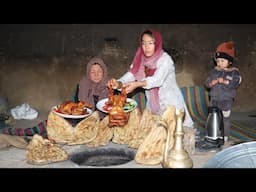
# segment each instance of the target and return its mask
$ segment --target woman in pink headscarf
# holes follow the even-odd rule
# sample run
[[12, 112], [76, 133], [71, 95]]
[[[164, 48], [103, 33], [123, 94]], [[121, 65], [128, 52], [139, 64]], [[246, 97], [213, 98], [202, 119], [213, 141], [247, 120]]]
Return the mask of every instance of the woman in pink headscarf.
[[170, 55], [163, 50], [162, 45], [162, 38], [160, 33], [156, 31], [152, 30], [145, 30], [140, 37], [140, 46], [137, 51], [129, 71], [123, 75], [120, 79], [117, 80], [113, 78], [108, 82], [108, 86], [112, 86], [112, 88], [120, 88], [125, 85], [127, 93], [132, 93], [135, 89], [140, 87], [145, 89], [145, 93], [147, 98], [147, 102], [146, 106], [152, 113], [157, 114], [162, 114], [165, 110], [168, 105], [174, 105], [178, 109], [184, 108], [186, 113], [184, 122], [184, 126], [193, 127], [193, 122], [191, 117], [188, 111], [181, 92], [178, 86], [176, 81], [175, 68], [174, 63]]

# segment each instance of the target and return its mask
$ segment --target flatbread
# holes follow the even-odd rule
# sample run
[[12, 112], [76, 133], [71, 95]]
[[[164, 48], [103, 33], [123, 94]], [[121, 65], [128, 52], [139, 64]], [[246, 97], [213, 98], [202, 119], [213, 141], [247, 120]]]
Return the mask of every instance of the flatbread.
[[163, 158], [164, 147], [166, 142], [166, 136], [167, 136], [165, 128], [164, 128], [161, 126], [153, 128], [148, 136], [145, 139], [139, 147], [137, 152], [135, 156], [135, 161], [138, 163], [148, 165], [155, 165], [159, 164], [162, 160]]
[[139, 147], [135, 157], [135, 161], [138, 163], [146, 165], [156, 165], [161, 163], [163, 159], [164, 151], [166, 146], [167, 134], [167, 130], [171, 133], [170, 136], [170, 141], [168, 147], [168, 151], [172, 148], [174, 140], [173, 136], [176, 124], [175, 113], [175, 107], [171, 106], [166, 109], [166, 110], [161, 117], [161, 118], [156, 121], [149, 133], [143, 141]]
[[100, 121], [99, 126], [98, 132], [96, 138], [90, 142], [86, 144], [90, 147], [95, 147], [108, 144], [112, 138], [113, 136], [114, 129], [109, 127], [108, 128], [109, 121], [109, 117], [107, 116]]
[[136, 130], [135, 128], [133, 131], [132, 137], [133, 136], [132, 140], [129, 141], [128, 146], [132, 148], [139, 148], [139, 147], [151, 130], [153, 128], [154, 128], [157, 121], [157, 120], [161, 117], [157, 115], [153, 115], [148, 109], [144, 109], [143, 113], [140, 119], [139, 123]]
[[121, 127], [117, 127], [119, 126], [114, 127], [114, 135], [112, 140], [114, 143], [123, 144], [128, 144], [134, 137], [138, 128], [140, 119], [140, 113], [138, 109], [136, 108], [135, 110], [131, 111], [129, 115], [129, 119], [126, 125], [125, 125]]
[[0, 149], [12, 146], [23, 149], [27, 147], [28, 144], [23, 137], [18, 136], [14, 136], [5, 134], [0, 134]]
[[96, 137], [99, 125], [99, 121], [100, 121], [98, 112], [96, 111], [95, 111], [88, 117], [79, 122], [74, 128], [68, 121], [63, 118], [52, 112], [51, 111], [48, 117], [47, 127], [46, 128], [48, 137], [50, 140], [54, 140], [57, 143], [67, 144], [70, 145], [81, 144], [85, 144], [90, 142]]
[[43, 137], [37, 134], [35, 134], [32, 139], [29, 143], [27, 147], [26, 156], [27, 162], [31, 164], [37, 164], [41, 165], [56, 162], [64, 161], [68, 159], [68, 153], [55, 144], [51, 143], [51, 141], [47, 139], [43, 139]]
[[81, 121], [75, 126], [72, 139], [73, 138], [72, 142], [68, 143], [69, 145], [80, 144], [85, 144], [90, 142], [96, 138], [99, 126], [99, 122], [100, 122], [98, 111], [94, 111], [90, 116]]
[[163, 121], [166, 126], [167, 126], [166, 128], [168, 129], [169, 133], [169, 148], [170, 150], [173, 146], [175, 137], [174, 136], [176, 128], [176, 108], [173, 106], [171, 105], [166, 108], [166, 109], [163, 113], [161, 117], [162, 123]]
[[57, 143], [67, 143], [72, 142], [73, 138], [72, 136], [74, 131], [74, 129], [70, 123], [66, 120], [63, 118], [52, 112], [50, 112], [48, 116], [47, 127], [46, 126], [47, 134], [48, 138], [55, 141]]

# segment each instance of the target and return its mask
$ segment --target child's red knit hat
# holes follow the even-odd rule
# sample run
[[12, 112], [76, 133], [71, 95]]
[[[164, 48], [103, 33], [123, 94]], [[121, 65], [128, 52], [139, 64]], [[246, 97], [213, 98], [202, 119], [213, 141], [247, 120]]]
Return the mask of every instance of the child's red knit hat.
[[228, 41], [230, 42], [225, 42], [220, 44], [217, 48], [216, 51], [215, 56], [216, 60], [218, 58], [224, 58], [230, 61], [231, 62], [233, 62], [235, 54], [234, 44], [233, 41]]

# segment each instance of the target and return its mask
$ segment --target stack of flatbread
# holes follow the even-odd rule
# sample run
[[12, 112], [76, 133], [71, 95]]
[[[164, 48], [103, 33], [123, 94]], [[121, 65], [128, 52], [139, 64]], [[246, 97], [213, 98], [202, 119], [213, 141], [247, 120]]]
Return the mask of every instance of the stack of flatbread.
[[141, 116], [139, 111], [136, 107], [136, 109], [131, 112], [130, 111], [129, 119], [126, 125], [125, 125], [121, 127], [117, 126], [113, 127], [114, 131], [113, 139], [111, 140], [115, 143], [120, 144], [128, 144], [130, 140], [134, 138], [134, 135], [136, 131], [138, 128], [139, 123], [140, 119], [140, 115]]
[[173, 106], [169, 106], [162, 115], [160, 119], [155, 122], [153, 129], [151, 129], [149, 133], [142, 142], [138, 149], [138, 150], [135, 157], [135, 161], [138, 163], [148, 165], [156, 165], [161, 163], [163, 159], [164, 151], [166, 145], [167, 135], [167, 128], [169, 131], [170, 142], [168, 148], [169, 149], [171, 149], [173, 145], [174, 141], [174, 133], [176, 124], [175, 115], [175, 107]]
[[47, 139], [43, 139], [43, 137], [39, 135], [35, 134], [27, 147], [26, 156], [27, 162], [31, 164], [46, 164], [55, 162], [64, 161], [68, 159], [68, 155], [67, 152], [62, 149], [57, 145], [52, 143], [51, 141]]
[[[168, 155], [173, 146], [175, 141], [176, 119], [176, 108], [173, 106], [168, 106], [164, 112], [156, 122], [153, 127], [145, 138], [140, 145], [138, 149], [134, 160], [138, 163], [148, 165], [156, 165], [162, 163], [165, 149]], [[191, 154], [193, 154], [195, 143], [195, 129], [191, 128], [183, 127], [184, 134], [183, 145], [184, 149]], [[169, 143], [166, 147], [167, 141], [167, 130], [169, 133]]]
[[47, 126], [46, 128], [48, 137], [50, 140], [54, 140], [57, 143], [61, 143], [70, 145], [81, 144], [86, 144], [90, 142], [96, 138], [99, 126], [100, 118], [99, 120], [99, 115], [97, 111], [95, 111], [88, 117], [81, 121], [74, 127], [66, 120], [63, 118], [52, 112], [49, 113]]
[[99, 124], [99, 127], [98, 132], [96, 138], [91, 141], [92, 142], [87, 143], [87, 146], [92, 147], [96, 147], [101, 145], [105, 145], [109, 143], [109, 142], [112, 138], [113, 137], [114, 129], [109, 127], [108, 125], [109, 123], [109, 117], [107, 116], [101, 120]]
[[133, 130], [131, 138], [128, 144], [129, 146], [129, 147], [137, 149], [141, 144], [150, 132], [156, 125], [156, 123], [159, 119], [161, 117], [157, 115], [153, 115], [148, 109], [144, 109], [143, 113], [139, 121], [140, 122], [136, 122], [136, 129]]

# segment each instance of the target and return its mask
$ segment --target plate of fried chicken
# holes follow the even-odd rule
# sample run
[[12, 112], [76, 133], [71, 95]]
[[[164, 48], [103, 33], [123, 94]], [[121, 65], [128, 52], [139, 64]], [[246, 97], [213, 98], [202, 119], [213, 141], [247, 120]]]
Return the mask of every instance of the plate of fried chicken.
[[53, 112], [58, 115], [64, 118], [70, 118], [75, 119], [84, 118], [92, 114], [92, 105], [88, 103], [82, 101], [76, 102], [71, 101], [67, 101], [65, 102], [64, 102], [59, 105], [54, 106], [52, 109]]

